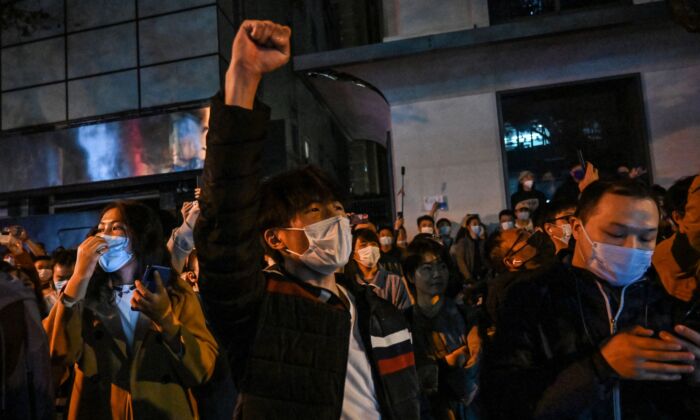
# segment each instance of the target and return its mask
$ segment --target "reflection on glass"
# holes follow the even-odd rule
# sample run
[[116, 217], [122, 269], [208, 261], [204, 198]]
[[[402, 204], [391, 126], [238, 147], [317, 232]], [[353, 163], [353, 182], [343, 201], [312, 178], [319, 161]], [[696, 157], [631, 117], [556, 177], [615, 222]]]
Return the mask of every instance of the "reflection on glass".
[[0, 155], [0, 165], [7, 175], [0, 184], [0, 193], [101, 181], [105, 181], [199, 169], [203, 167], [205, 148], [205, 139], [208, 127], [208, 108], [198, 109], [104, 123], [92, 124], [63, 130], [26, 135], [15, 135], [2, 140], [5, 152]]

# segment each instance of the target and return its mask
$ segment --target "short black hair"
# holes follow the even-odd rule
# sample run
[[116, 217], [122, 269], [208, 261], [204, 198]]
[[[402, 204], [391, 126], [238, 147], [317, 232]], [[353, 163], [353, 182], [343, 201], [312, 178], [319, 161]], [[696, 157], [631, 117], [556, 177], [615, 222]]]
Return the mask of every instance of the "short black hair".
[[353, 252], [355, 249], [356, 243], [358, 239], [362, 239], [368, 242], [374, 242], [379, 244], [379, 238], [377, 234], [370, 229], [359, 229], [353, 232], [352, 247]]
[[43, 261], [47, 261], [51, 262], [51, 257], [44, 255], [40, 255], [38, 256], [34, 256], [33, 258], [33, 262]]
[[576, 215], [584, 224], [587, 221], [597, 206], [601, 198], [606, 194], [611, 194], [635, 198], [641, 200], [650, 200], [656, 205], [656, 201], [648, 188], [640, 182], [632, 179], [627, 179], [623, 180], [601, 181], [595, 181], [584, 189], [579, 200]]
[[468, 216], [465, 222], [466, 226], [470, 226], [469, 225], [472, 220], [477, 220], [479, 223], [480, 224], [482, 223], [480, 218], [478, 214], [473, 214]]
[[64, 266], [69, 267], [75, 264], [77, 259], [77, 249], [67, 249], [62, 247], [58, 247], [52, 254], [51, 257], [54, 264], [58, 264]]
[[419, 227], [422, 221], [427, 220], [433, 223], [433, 225], [435, 225], [435, 221], [433, 217], [429, 215], [423, 215], [419, 217], [418, 217], [416, 222]]
[[664, 198], [664, 210], [668, 216], [672, 216], [674, 211], [678, 213], [681, 217], [685, 215], [685, 208], [687, 204], [688, 194], [691, 186], [696, 176], [687, 176], [679, 179], [668, 189]]
[[502, 216], [507, 215], [513, 218], [515, 218], [515, 215], [513, 211], [509, 209], [504, 209], [499, 212], [498, 215], [499, 221]]
[[437, 221], [436, 226], [441, 224], [442, 223], [446, 223], [450, 225], [451, 227], [452, 223], [449, 219], [445, 218], [442, 218]]
[[393, 237], [394, 231], [393, 226], [387, 225], [381, 225], [377, 227], [377, 234], [379, 234], [382, 232], [380, 231], [387, 230], [391, 232]]
[[556, 219], [556, 215], [568, 209], [573, 208], [575, 213], [576, 204], [568, 200], [561, 199], [557, 199], [545, 204], [542, 212], [541, 211], [537, 221], [536, 222], [536, 226], [543, 227], [545, 223], [554, 223]]
[[432, 254], [439, 257], [444, 263], [451, 264], [451, 259], [446, 249], [441, 243], [427, 235], [422, 235], [416, 237], [408, 246], [404, 257], [402, 261], [402, 265], [403, 271], [407, 277], [413, 278], [416, 271], [423, 261], [423, 256], [427, 254]]
[[325, 203], [334, 201], [345, 202], [345, 196], [344, 191], [334, 179], [319, 167], [312, 165], [308, 165], [303, 167], [280, 173], [264, 181], [260, 188], [260, 205], [258, 213], [258, 228], [261, 233], [272, 228], [287, 227], [296, 214], [304, 209], [313, 202]]

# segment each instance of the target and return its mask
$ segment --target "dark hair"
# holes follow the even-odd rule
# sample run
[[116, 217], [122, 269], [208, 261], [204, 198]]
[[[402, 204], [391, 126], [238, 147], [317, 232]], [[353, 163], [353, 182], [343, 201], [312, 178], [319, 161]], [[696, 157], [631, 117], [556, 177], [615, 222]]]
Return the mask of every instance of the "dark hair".
[[501, 245], [503, 242], [502, 233], [504, 232], [499, 229], [487, 238], [485, 245], [485, 254], [487, 259], [488, 259], [493, 270], [497, 273], [504, 271], [506, 267], [503, 263], [503, 256], [501, 252], [499, 252]]
[[435, 221], [433, 217], [429, 215], [423, 215], [419, 217], [418, 217], [416, 222], [418, 227], [419, 225], [420, 227], [421, 222], [426, 220], [431, 222], [434, 226], [435, 225]]
[[68, 267], [74, 265], [77, 259], [77, 249], [66, 249], [62, 247], [58, 247], [52, 254], [51, 257], [54, 264], [56, 264]]
[[408, 246], [402, 262], [403, 273], [408, 277], [413, 277], [415, 272], [422, 263], [424, 255], [428, 254], [432, 254], [439, 257], [444, 263], [450, 263], [451, 259], [445, 247], [436, 240], [432, 239], [429, 235], [418, 235]]
[[502, 216], [507, 215], [513, 218], [515, 218], [514, 212], [512, 210], [508, 209], [503, 209], [505, 210], [501, 210], [498, 214], [499, 221]]
[[381, 233], [382, 230], [388, 230], [392, 234], [392, 238], [394, 235], [394, 231], [393, 226], [387, 225], [381, 225], [377, 227], [377, 234]]
[[696, 176], [687, 176], [679, 179], [668, 189], [664, 198], [664, 210], [668, 216], [672, 216], [674, 211], [678, 213], [681, 217], [685, 215], [685, 209], [687, 202], [689, 191], [695, 177]]
[[451, 227], [452, 223], [449, 219], [445, 218], [442, 218], [437, 221], [436, 226], [441, 224], [442, 223], [446, 223], [450, 225]]
[[576, 204], [564, 199], [558, 199], [545, 204], [542, 211], [539, 212], [535, 225], [539, 227], [543, 227], [545, 223], [555, 223], [556, 217], [557, 214], [571, 208], [576, 209]]
[[374, 242], [379, 244], [379, 238], [377, 234], [373, 231], [369, 229], [360, 229], [353, 232], [352, 247], [353, 253], [355, 250], [356, 243], [358, 239], [362, 239], [368, 242]]
[[579, 200], [576, 215], [581, 221], [585, 223], [594, 211], [602, 197], [606, 194], [611, 194], [629, 197], [641, 200], [651, 200], [656, 206], [656, 202], [647, 187], [635, 180], [614, 180], [612, 181], [595, 181], [584, 189]]
[[302, 211], [310, 204], [314, 202], [326, 203], [334, 201], [345, 202], [345, 195], [343, 190], [334, 179], [317, 166], [309, 165], [303, 167], [278, 174], [264, 181], [260, 187], [260, 205], [258, 213], [258, 229], [261, 234], [268, 229], [280, 227], [288, 227], [290, 222], [298, 212]]
[[468, 216], [465, 222], [466, 226], [470, 226], [469, 225], [472, 220], [477, 220], [479, 223], [480, 224], [482, 223], [478, 214], [473, 214], [469, 216]]
[[[170, 267], [170, 258], [166, 247], [161, 224], [158, 214], [145, 204], [131, 200], [118, 200], [107, 205], [100, 214], [100, 220], [109, 210], [116, 209], [120, 212], [123, 221], [125, 225], [131, 248], [137, 263], [137, 267], [134, 276], [139, 279], [148, 265], [158, 265]], [[112, 293], [108, 286], [109, 273], [104, 272], [98, 264], [88, 287], [87, 295], [97, 300], [112, 299]], [[175, 286], [177, 282], [170, 281], [170, 285]]]
[[51, 262], [52, 258], [46, 255], [40, 255], [38, 256], [33, 256], [32, 258], [33, 262], [43, 261], [47, 261]]

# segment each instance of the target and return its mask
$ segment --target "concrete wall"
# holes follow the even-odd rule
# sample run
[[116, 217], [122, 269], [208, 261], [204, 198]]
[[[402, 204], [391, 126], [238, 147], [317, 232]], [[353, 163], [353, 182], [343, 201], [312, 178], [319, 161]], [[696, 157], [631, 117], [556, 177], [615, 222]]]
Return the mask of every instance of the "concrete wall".
[[400, 180], [400, 166], [406, 166], [406, 214], [409, 230], [415, 231], [415, 218], [422, 213], [421, 202], [424, 195], [440, 194], [444, 182], [450, 205], [449, 217], [458, 223], [466, 212], [479, 212], [489, 222], [495, 221], [495, 215], [506, 205], [496, 103], [496, 92], [636, 73], [641, 75], [651, 154], [651, 169], [655, 182], [667, 187], [680, 176], [700, 171], [700, 35], [689, 33], [671, 22], [659, 22], [642, 26], [609, 28], [550, 37], [442, 51], [340, 68], [371, 83], [383, 92], [391, 104], [395, 179]]
[[406, 166], [405, 185], [405, 206], [406, 226], [410, 235], [416, 232], [415, 217], [426, 212], [422, 208], [424, 196], [448, 195], [448, 211], [438, 213], [437, 217], [446, 217], [458, 223], [466, 212], [479, 214], [488, 219], [495, 219], [499, 210], [505, 206], [504, 186], [499, 139], [499, 130], [495, 96], [491, 94], [474, 95], [416, 102], [392, 107], [394, 176], [400, 189], [400, 166]]

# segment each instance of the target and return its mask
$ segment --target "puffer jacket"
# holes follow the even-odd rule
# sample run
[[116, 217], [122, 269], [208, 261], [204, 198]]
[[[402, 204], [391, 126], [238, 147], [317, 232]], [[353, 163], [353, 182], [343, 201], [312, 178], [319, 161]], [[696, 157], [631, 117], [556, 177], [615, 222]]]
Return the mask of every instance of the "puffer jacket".
[[[325, 290], [299, 281], [277, 266], [262, 270], [263, 252], [257, 227], [258, 191], [261, 175], [260, 162], [269, 110], [259, 103], [253, 111], [226, 106], [220, 95], [213, 98], [203, 178], [203, 193], [200, 201], [201, 213], [195, 229], [195, 240], [200, 266], [200, 292], [211, 328], [229, 355], [233, 375], [240, 393], [236, 413], [236, 418], [292, 418], [337, 419], [341, 416], [350, 336], [350, 312], [343, 302]], [[382, 416], [389, 419], [406, 419], [419, 418], [418, 387], [410, 335], [402, 315], [392, 305], [376, 296], [369, 288], [346, 282], [345, 287], [355, 298], [359, 327], [372, 369], [374, 384]]]
[[[673, 326], [681, 321], [688, 305], [668, 295], [652, 270], [641, 280], [624, 288], [614, 287], [587, 271], [558, 264], [540, 278], [516, 283], [509, 289], [500, 313], [493, 342], [487, 350], [482, 380], [482, 393], [491, 418], [500, 419], [534, 418], [541, 419], [613, 419], [618, 418], [631, 419], [681, 419], [700, 418], [700, 389], [692, 387], [685, 379], [673, 382], [639, 381], [621, 380], [605, 360], [599, 350], [611, 337], [611, 330], [620, 332], [638, 325], [656, 331], [673, 331]], [[620, 311], [615, 323], [611, 321]]]

